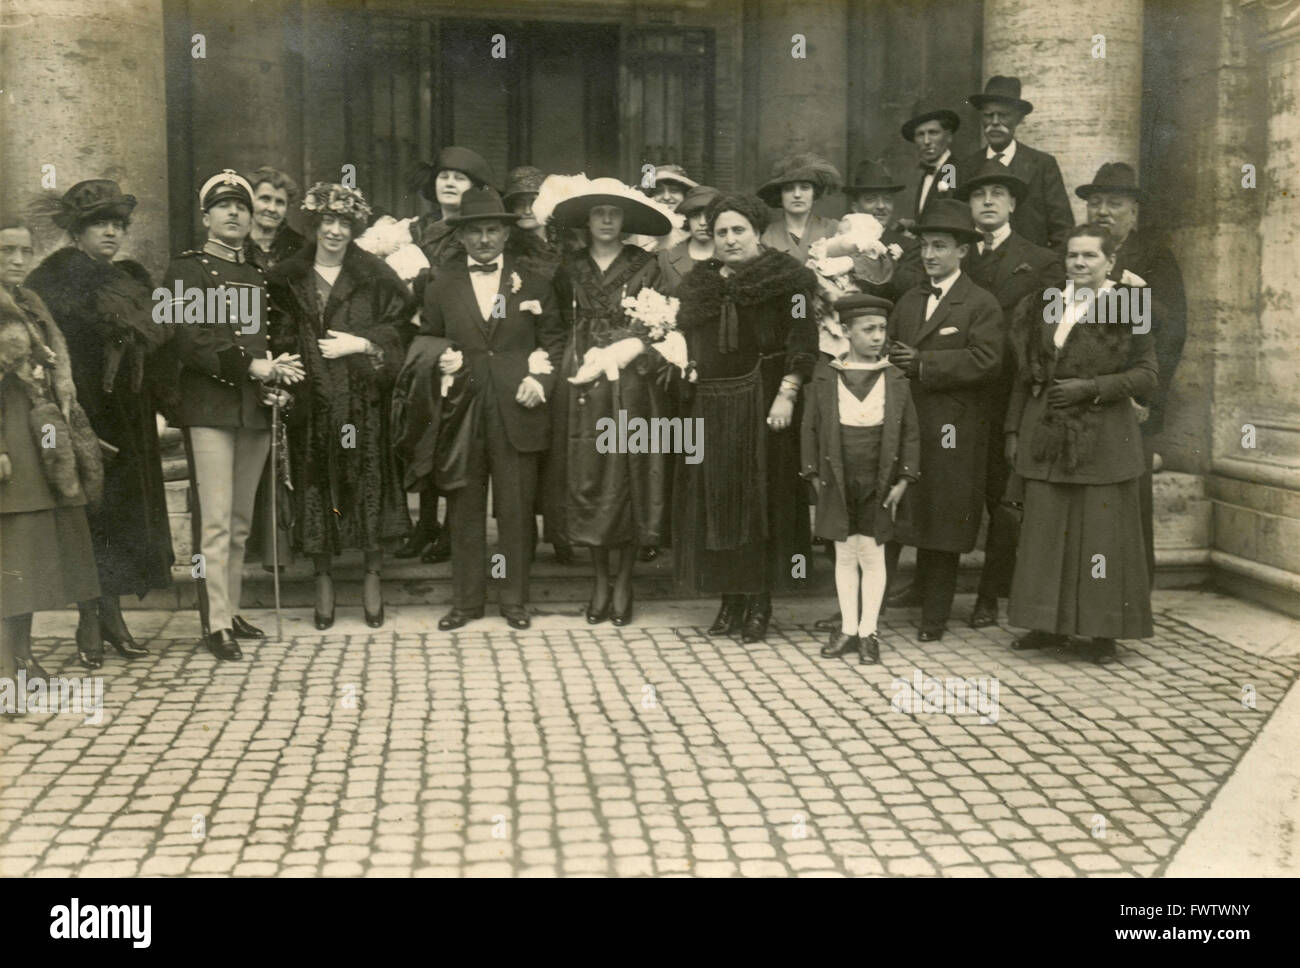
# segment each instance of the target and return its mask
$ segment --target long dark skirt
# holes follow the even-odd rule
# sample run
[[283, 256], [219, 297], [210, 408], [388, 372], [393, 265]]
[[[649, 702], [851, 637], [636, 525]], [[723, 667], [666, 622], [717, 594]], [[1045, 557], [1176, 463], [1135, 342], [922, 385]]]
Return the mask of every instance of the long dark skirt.
[[1007, 617], [1012, 625], [1048, 632], [1081, 636], [1113, 638], [1146, 638], [1153, 634], [1149, 587], [1144, 551], [1137, 478], [1115, 484], [1099, 485], [1058, 484], [1032, 480], [1025, 481], [1024, 512]]
[[93, 545], [84, 507], [77, 506], [37, 511], [0, 514], [0, 616], [5, 618], [37, 611], [62, 608], [72, 603], [98, 598], [100, 590]]
[[[676, 454], [599, 453], [596, 447], [602, 418], [612, 418], [617, 429], [621, 410], [629, 421], [671, 417], [672, 412], [660, 379], [666, 364], [654, 351], [647, 351], [623, 369], [615, 382], [602, 377], [580, 388], [568, 383], [567, 378], [577, 372], [580, 365], [571, 336], [557, 384], [563, 387], [554, 402], [558, 411], [553, 421], [556, 433], [547, 467], [548, 485], [562, 504], [560, 516], [566, 541], [579, 547], [658, 546], [666, 539], [667, 529], [670, 461], [682, 459]], [[558, 460], [556, 450], [564, 451]]]

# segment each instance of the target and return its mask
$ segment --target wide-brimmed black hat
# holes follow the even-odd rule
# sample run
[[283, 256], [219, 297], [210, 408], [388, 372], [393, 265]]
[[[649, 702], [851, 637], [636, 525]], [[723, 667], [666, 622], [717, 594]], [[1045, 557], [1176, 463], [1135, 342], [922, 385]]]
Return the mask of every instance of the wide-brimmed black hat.
[[512, 197], [525, 194], [537, 194], [546, 175], [541, 169], [531, 166], [520, 166], [513, 169], [508, 173], [502, 196], [504, 204], [509, 205]]
[[52, 215], [53, 222], [61, 228], [68, 229], [75, 225], [106, 219], [126, 219], [137, 205], [137, 199], [132, 195], [124, 194], [116, 182], [108, 179], [93, 179], [80, 182], [71, 187], [60, 199], [60, 209]]
[[460, 171], [476, 182], [478, 186], [495, 187], [495, 174], [489, 163], [478, 153], [470, 149], [458, 146], [449, 146], [441, 149], [432, 163], [421, 163], [412, 178], [412, 184], [425, 199], [437, 203], [435, 185], [437, 173], [446, 170]]
[[838, 189], [843, 180], [839, 171], [827, 160], [811, 152], [802, 152], [782, 158], [774, 166], [769, 180], [754, 193], [770, 207], [780, 208], [782, 186], [796, 182], [810, 182], [814, 187], [815, 196], [819, 198]]
[[954, 235], [959, 242], [978, 242], [983, 236], [982, 232], [976, 228], [969, 205], [954, 199], [942, 199], [929, 204], [923, 218], [913, 231], [919, 236], [928, 232], [940, 232]]
[[984, 92], [975, 94], [967, 98], [968, 103], [979, 110], [989, 102], [1009, 104], [1018, 109], [1023, 115], [1027, 115], [1033, 111], [1033, 104], [1021, 98], [1021, 83], [1019, 78], [1014, 76], [993, 75], [987, 82]]
[[893, 307], [893, 303], [886, 299], [868, 294], [856, 293], [842, 297], [834, 302], [834, 308], [842, 324], [857, 316], [872, 315], [888, 316]]
[[454, 227], [473, 221], [494, 220], [510, 223], [517, 221], [521, 216], [505, 210], [501, 197], [496, 189], [488, 188], [472, 188], [465, 191], [461, 198], [459, 214], [445, 219], [447, 225]]
[[677, 214], [687, 216], [697, 214], [708, 207], [720, 194], [720, 190], [711, 186], [697, 185], [688, 190], [683, 200], [675, 209]]
[[905, 186], [894, 179], [883, 165], [876, 161], [864, 160], [855, 167], [851, 184], [843, 186], [843, 194], [850, 196], [871, 193], [895, 193], [903, 190]]
[[1007, 187], [1017, 201], [1022, 201], [1028, 190], [1028, 184], [1014, 174], [1008, 167], [993, 159], [986, 159], [972, 177], [962, 183], [955, 191], [955, 198], [968, 202], [975, 189], [988, 184], [1001, 184]]
[[1145, 199], [1145, 192], [1138, 186], [1136, 172], [1132, 166], [1123, 162], [1110, 162], [1102, 165], [1098, 170], [1092, 182], [1075, 188], [1075, 195], [1085, 200], [1097, 192], [1105, 192], [1129, 195], [1141, 201]]
[[907, 142], [913, 142], [916, 127], [930, 120], [940, 120], [952, 133], [960, 128], [960, 117], [951, 109], [931, 103], [919, 103], [914, 107], [913, 114], [900, 128], [902, 136]]
[[554, 207], [554, 218], [562, 224], [573, 226], [585, 226], [592, 208], [601, 205], [617, 206], [623, 213], [622, 233], [658, 236], [669, 234], [673, 226], [673, 219], [638, 192], [612, 177], [592, 179], [585, 192], [563, 200]]

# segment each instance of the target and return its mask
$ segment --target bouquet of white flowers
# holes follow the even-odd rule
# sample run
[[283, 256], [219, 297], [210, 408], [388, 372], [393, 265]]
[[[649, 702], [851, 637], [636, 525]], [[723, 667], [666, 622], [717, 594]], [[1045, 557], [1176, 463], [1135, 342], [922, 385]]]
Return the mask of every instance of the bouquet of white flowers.
[[644, 339], [650, 343], [659, 342], [676, 329], [676, 320], [680, 303], [677, 298], [666, 296], [649, 287], [640, 290], [635, 297], [623, 297], [621, 304], [627, 315], [638, 328], [644, 330]]

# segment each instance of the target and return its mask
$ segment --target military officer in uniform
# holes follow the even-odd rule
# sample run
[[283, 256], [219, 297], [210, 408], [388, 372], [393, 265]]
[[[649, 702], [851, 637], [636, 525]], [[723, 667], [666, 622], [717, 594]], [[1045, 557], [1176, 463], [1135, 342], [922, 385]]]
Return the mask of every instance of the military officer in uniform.
[[258, 483], [270, 449], [271, 404], [289, 404], [289, 394], [278, 386], [301, 381], [303, 372], [297, 356], [268, 357], [268, 304], [263, 271], [246, 260], [244, 244], [252, 226], [253, 190], [245, 179], [229, 168], [206, 180], [199, 195], [208, 237], [201, 249], [184, 252], [169, 265], [163, 284], [172, 294], [175, 352], [179, 362], [177, 424], [183, 429], [191, 479], [191, 510], [194, 547], [202, 553], [196, 573], [204, 643], [217, 658], [229, 661], [243, 657], [237, 640], [263, 638], [263, 633], [238, 615], [244, 554]]

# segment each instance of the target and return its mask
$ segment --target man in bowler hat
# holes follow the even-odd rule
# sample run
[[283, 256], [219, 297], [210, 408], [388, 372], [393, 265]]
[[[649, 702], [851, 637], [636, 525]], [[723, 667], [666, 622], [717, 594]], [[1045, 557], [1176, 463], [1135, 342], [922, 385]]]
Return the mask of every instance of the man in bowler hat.
[[1011, 218], [1011, 228], [1034, 245], [1055, 249], [1063, 255], [1066, 234], [1075, 225], [1074, 218], [1059, 166], [1054, 156], [1016, 140], [1016, 130], [1024, 118], [1033, 111], [1033, 104], [1022, 97], [1019, 77], [996, 75], [988, 80], [984, 92], [972, 95], [967, 100], [980, 114], [986, 147], [963, 162], [963, 171], [973, 171], [989, 160], [1000, 162], [1027, 185], [1027, 189]]
[[928, 280], [903, 295], [889, 317], [888, 360], [909, 376], [921, 434], [920, 478], [913, 493], [911, 528], [900, 527], [900, 542], [890, 542], [885, 559], [891, 574], [902, 542], [917, 547], [917, 567], [913, 585], [889, 597], [890, 606], [922, 605], [919, 641], [941, 640], [951, 610], [960, 554], [974, 547], [983, 513], [989, 413], [988, 390], [1000, 371], [1003, 348], [1001, 310], [995, 297], [975, 284], [960, 268], [972, 245], [981, 240], [967, 205], [955, 199], [942, 199], [931, 204], [917, 230], [921, 240], [921, 258]]
[[[196, 575], [204, 644], [219, 660], [241, 659], [240, 639], [261, 639], [265, 634], [239, 615], [244, 558], [258, 484], [270, 449], [271, 405], [289, 403], [289, 394], [279, 386], [300, 382], [304, 372], [296, 354], [269, 359], [267, 330], [268, 302], [263, 270], [247, 261], [244, 248], [251, 224], [254, 191], [246, 180], [228, 168], [206, 180], [199, 193], [208, 238], [200, 249], [184, 252], [172, 261], [164, 277], [164, 287], [178, 294], [173, 300], [172, 319], [178, 320], [174, 343], [179, 362], [178, 425], [183, 429], [192, 484], [191, 516], [194, 547], [202, 556]], [[221, 305], [253, 307], [255, 319], [207, 318], [208, 308]], [[203, 295], [203, 318], [193, 322], [184, 294], [195, 289]], [[223, 290], [218, 297], [208, 296], [209, 289]]]
[[[486, 593], [486, 524], [488, 483], [491, 478], [500, 531], [501, 577], [500, 612], [513, 629], [528, 629], [528, 581], [532, 548], [532, 524], [539, 456], [550, 444], [550, 419], [546, 404], [564, 353], [565, 331], [549, 282], [504, 252], [510, 228], [519, 216], [505, 211], [500, 195], [490, 189], [470, 189], [463, 194], [458, 214], [448, 219], [466, 253], [465, 259], [448, 262], [424, 292], [421, 333], [450, 339], [459, 349], [444, 353], [439, 368], [452, 375], [466, 367], [480, 403], [479, 428], [471, 445], [465, 486], [449, 492], [454, 606], [439, 622], [440, 630], [452, 630], [483, 616]], [[530, 359], [538, 348], [544, 350], [545, 365]]]
[[960, 165], [951, 150], [953, 136], [960, 127], [960, 118], [953, 110], [938, 105], [922, 104], [916, 107], [912, 116], [901, 127], [902, 138], [916, 146], [918, 157], [917, 176], [907, 195], [908, 206], [900, 223], [911, 232], [933, 202], [943, 199], [952, 199], [960, 180]]
[[893, 178], [882, 164], [867, 159], [856, 166], [849, 184], [842, 188], [852, 212], [873, 215], [882, 227], [881, 242], [886, 246], [898, 246], [902, 256], [895, 261], [893, 274], [888, 282], [881, 284], [868, 284], [864, 291], [894, 302], [903, 293], [926, 278], [920, 262], [920, 241], [895, 220], [897, 200], [906, 187], [902, 182]]
[[957, 190], [958, 199], [969, 203], [973, 220], [982, 237], [962, 262], [962, 271], [996, 298], [1002, 311], [1003, 364], [989, 390], [989, 429], [984, 502], [989, 514], [989, 526], [985, 541], [985, 561], [970, 622], [974, 629], [994, 625], [998, 618], [998, 598], [1009, 595], [1018, 538], [1018, 520], [1002, 502], [1010, 469], [1006, 460], [1003, 427], [1014, 376], [1014, 355], [1006, 341], [1014, 308], [1026, 295], [1064, 284], [1064, 265], [1054, 251], [1032, 244], [1013, 230], [1009, 221], [1029, 187], [1001, 163], [987, 159]]
[[1116, 262], [1111, 276], [1117, 280], [1126, 270], [1140, 280], [1133, 284], [1150, 286], [1152, 302], [1151, 334], [1155, 345], [1158, 369], [1158, 385], [1150, 400], [1140, 401], [1148, 412], [1140, 424], [1147, 469], [1138, 486], [1149, 578], [1154, 583], [1155, 568], [1153, 530], [1153, 484], [1154, 438], [1162, 431], [1168, 392], [1186, 340], [1186, 299], [1182, 274], [1173, 253], [1149, 228], [1137, 229], [1140, 204], [1144, 197], [1133, 167], [1120, 161], [1102, 164], [1092, 182], [1076, 188], [1076, 194], [1087, 202], [1088, 220], [1106, 226], [1116, 241]]

